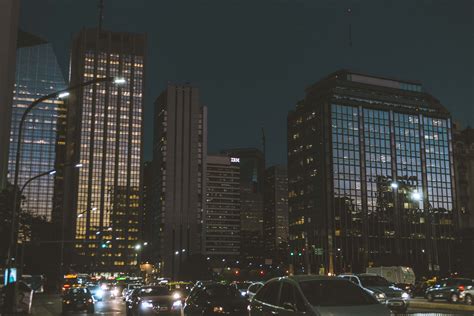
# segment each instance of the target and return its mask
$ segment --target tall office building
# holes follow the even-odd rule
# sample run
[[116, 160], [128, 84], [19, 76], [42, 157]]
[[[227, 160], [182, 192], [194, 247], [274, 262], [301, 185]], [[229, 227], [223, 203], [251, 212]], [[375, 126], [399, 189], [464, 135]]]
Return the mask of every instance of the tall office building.
[[[17, 151], [18, 131], [21, 118], [27, 107], [38, 98], [66, 88], [66, 83], [62, 74], [51, 44], [44, 40], [32, 34], [20, 31], [18, 37], [18, 45], [16, 61], [16, 69], [11, 122], [11, 128], [9, 158], [9, 182], [14, 183], [15, 164]], [[29, 113], [23, 126], [23, 132], [18, 182], [20, 187], [30, 179], [41, 173], [54, 169], [55, 165], [56, 134], [58, 118], [64, 117], [64, 101], [57, 99], [50, 99], [38, 105], [33, 111]], [[22, 209], [34, 215], [45, 217], [47, 220], [51, 220], [53, 207], [54, 176], [45, 176], [37, 179], [28, 185], [23, 194]]]
[[178, 276], [183, 263], [193, 255], [202, 254], [202, 246], [201, 239], [203, 219], [203, 198], [205, 190], [205, 157], [207, 150], [207, 109], [201, 105], [198, 88], [186, 85], [169, 85], [165, 91], [155, 100], [153, 154], [153, 162], [156, 174], [154, 183], [153, 208], [158, 212], [156, 240], [152, 241], [160, 258], [163, 274], [174, 278]]
[[[284, 249], [286, 255], [286, 247], [288, 240], [288, 179], [286, 166], [276, 165], [265, 169], [264, 194], [264, 203], [263, 226], [265, 246], [270, 257], [277, 257]], [[281, 255], [279, 259], [284, 259]]]
[[84, 270], [97, 271], [125, 271], [136, 267], [138, 255], [135, 251], [135, 246], [140, 240], [139, 231], [140, 223], [143, 109], [143, 88], [146, 39], [144, 34], [122, 33], [84, 29], [74, 37], [71, 54], [70, 75], [71, 85], [94, 79], [108, 76], [126, 78], [126, 84], [118, 86], [111, 83], [100, 83], [88, 86], [71, 95], [68, 103], [66, 129], [66, 149], [58, 157], [57, 162], [80, 162], [82, 166], [79, 171], [67, 169], [57, 174], [55, 202], [57, 206], [55, 210], [68, 217], [64, 219], [75, 230], [68, 232], [70, 238], [80, 240], [75, 246], [78, 257], [75, 263]]
[[151, 262], [154, 264], [158, 263], [155, 256], [153, 252], [153, 245], [151, 241], [154, 239], [153, 235], [156, 233], [155, 228], [156, 214], [152, 207], [153, 195], [152, 188], [153, 190], [154, 171], [154, 167], [152, 161], [148, 161], [144, 163], [143, 174], [143, 178], [142, 185], [143, 183], [142, 196], [142, 211], [143, 209], [142, 218], [141, 233], [143, 241], [150, 245], [149, 247], [144, 247], [142, 251], [142, 259], [145, 261]]
[[263, 259], [264, 255], [262, 251], [263, 243], [263, 189], [264, 181], [265, 161], [263, 153], [259, 149], [253, 148], [236, 148], [232, 149], [223, 150], [222, 153], [234, 158], [238, 158], [240, 163], [241, 205], [241, 256], [250, 260]]
[[223, 156], [209, 155], [206, 160], [207, 168], [206, 181], [206, 196], [203, 219], [203, 232], [202, 236], [203, 242], [204, 254], [218, 260], [227, 259], [237, 259], [240, 254], [240, 227], [241, 223], [240, 212], [240, 169], [238, 159], [224, 155]]
[[457, 204], [459, 211], [459, 224], [460, 228], [474, 228], [474, 129], [469, 127], [465, 129], [455, 129], [453, 134], [454, 150], [454, 158], [457, 192]]
[[455, 217], [455, 189], [450, 114], [434, 97], [423, 91], [420, 82], [392, 79], [340, 70], [306, 89], [306, 96], [288, 116], [288, 156], [290, 240], [295, 253], [308, 252], [302, 256], [293, 258], [295, 266], [307, 266], [299, 258], [309, 260], [313, 267], [324, 267], [331, 272], [352, 271], [364, 271], [367, 265], [407, 265], [425, 273], [440, 269], [445, 272], [451, 269], [451, 250]]
[[15, 60], [16, 56], [18, 27], [20, 4], [20, 0], [2, 0], [0, 3], [0, 90], [0, 191], [6, 187], [8, 171], [9, 151], [12, 110], [12, 100], [14, 87], [15, 69], [16, 64]]

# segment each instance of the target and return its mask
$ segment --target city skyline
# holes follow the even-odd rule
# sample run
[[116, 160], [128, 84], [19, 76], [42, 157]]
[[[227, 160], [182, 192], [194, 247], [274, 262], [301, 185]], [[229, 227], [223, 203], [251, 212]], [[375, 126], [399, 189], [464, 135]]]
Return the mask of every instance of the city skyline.
[[[334, 70], [344, 68], [396, 78], [416, 78], [424, 83], [425, 89], [438, 97], [453, 114], [454, 120], [460, 120], [465, 127], [474, 116], [472, 105], [474, 101], [472, 72], [474, 68], [473, 46], [468, 29], [474, 29], [474, 22], [469, 14], [472, 10], [472, 2], [459, 0], [457, 7], [441, 1], [418, 6], [408, 1], [393, 2], [388, 9], [379, 1], [345, 1], [334, 3], [299, 1], [295, 4], [284, 1], [263, 0], [252, 4], [252, 10], [248, 1], [234, 2], [231, 6], [233, 14], [217, 1], [195, 2], [183, 0], [171, 3], [157, 3], [145, 1], [105, 1], [104, 27], [123, 31], [148, 33], [149, 70], [145, 92], [145, 122], [145, 160], [151, 160], [152, 114], [154, 97], [169, 83], [190, 82], [201, 89], [203, 102], [209, 109], [210, 153], [225, 147], [260, 147], [260, 127], [266, 128], [268, 160], [270, 165], [286, 162], [285, 147], [284, 117], [300, 94], [301, 88], [315, 82]], [[35, 26], [40, 34], [53, 42], [66, 72], [69, 34], [77, 32], [84, 26], [97, 25], [97, 0], [76, 2], [55, 0], [51, 2], [24, 0], [21, 23], [27, 30]], [[182, 4], [188, 8], [187, 14], [170, 19]], [[37, 23], [39, 16], [48, 16], [51, 12], [58, 12], [57, 18]], [[158, 11], [171, 13], [156, 21], [153, 13]], [[257, 17], [272, 12], [263, 26]], [[58, 34], [54, 26], [62, 22], [66, 31]], [[352, 46], [349, 45], [348, 26], [352, 22]], [[60, 13], [71, 10], [75, 12], [74, 18]], [[346, 12], [349, 7], [353, 9], [351, 18]], [[237, 119], [228, 121], [228, 114]], [[237, 122], [246, 121], [245, 127]], [[31, 12], [41, 12], [36, 17]]]

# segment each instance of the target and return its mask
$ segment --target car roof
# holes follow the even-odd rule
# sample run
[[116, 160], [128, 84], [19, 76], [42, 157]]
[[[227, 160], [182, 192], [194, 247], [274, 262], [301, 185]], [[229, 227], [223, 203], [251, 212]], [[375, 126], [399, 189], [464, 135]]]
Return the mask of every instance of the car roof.
[[292, 275], [294, 276], [289, 276], [277, 278], [275, 278], [269, 281], [276, 280], [283, 280], [287, 279], [288, 280], [292, 280], [296, 282], [310, 281], [317, 280], [315, 281], [322, 280], [338, 280], [336, 281], [342, 280], [342, 279], [332, 276], [311, 275], [310, 275]]

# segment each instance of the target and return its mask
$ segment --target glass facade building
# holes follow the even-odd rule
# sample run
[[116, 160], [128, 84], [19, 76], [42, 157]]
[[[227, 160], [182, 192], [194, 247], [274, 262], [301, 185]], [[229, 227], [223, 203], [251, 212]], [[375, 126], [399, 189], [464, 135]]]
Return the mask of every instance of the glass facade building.
[[[17, 50], [15, 82], [14, 88], [10, 140], [8, 177], [10, 182], [14, 183], [15, 161], [17, 152], [18, 130], [21, 117], [28, 106], [38, 98], [66, 88], [66, 84], [51, 44], [36, 36], [20, 31], [18, 41], [19, 46]], [[20, 187], [31, 178], [41, 173], [54, 169], [55, 165], [56, 139], [57, 124], [59, 117], [64, 116], [63, 100], [51, 99], [39, 104], [27, 117], [23, 128], [23, 132], [18, 183]], [[49, 222], [52, 218], [54, 183], [54, 176], [44, 176], [35, 180], [28, 185], [23, 194], [22, 209], [34, 215], [45, 217]]]
[[[454, 238], [453, 233], [456, 216], [455, 209], [455, 191], [450, 116], [447, 110], [432, 96], [422, 91], [421, 84], [342, 71], [336, 73], [308, 88], [306, 97], [288, 117], [290, 234], [293, 246], [297, 252], [306, 249], [305, 259], [317, 268], [322, 267], [331, 272], [364, 271], [367, 266], [388, 265], [406, 265], [414, 267], [416, 271], [449, 271], [452, 265], [450, 251]], [[299, 262], [302, 269], [309, 264]]]
[[57, 186], [59, 192], [57, 201], [74, 230], [69, 233], [73, 239], [85, 241], [75, 244], [78, 265], [93, 271], [123, 271], [137, 266], [136, 244], [141, 242], [139, 232], [140, 220], [142, 148], [143, 95], [146, 36], [140, 34], [122, 33], [85, 29], [74, 38], [71, 57], [71, 85], [103, 77], [124, 77], [126, 84], [101, 83], [88, 86], [80, 90], [78, 94], [72, 94], [68, 105], [65, 154], [57, 160], [79, 161], [83, 166], [77, 171], [72, 171], [59, 174], [63, 182], [58, 181]]

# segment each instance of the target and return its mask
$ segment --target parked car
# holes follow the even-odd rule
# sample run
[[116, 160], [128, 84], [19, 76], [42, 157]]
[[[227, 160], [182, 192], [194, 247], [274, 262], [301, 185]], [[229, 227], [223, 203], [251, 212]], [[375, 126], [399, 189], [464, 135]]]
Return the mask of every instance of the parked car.
[[446, 300], [450, 302], [456, 303], [459, 301], [461, 292], [465, 290], [466, 287], [474, 285], [473, 280], [464, 278], [447, 278], [439, 281], [435, 284], [427, 289], [425, 293], [426, 298], [429, 302], [439, 299]]
[[295, 276], [276, 278], [269, 281], [257, 292], [250, 304], [250, 316], [271, 315], [316, 315], [320, 316], [329, 315], [334, 316], [347, 315], [382, 316], [391, 314], [386, 305], [381, 304], [371, 295], [359, 286], [343, 278], [323, 276], [300, 275]]
[[351, 274], [341, 275], [339, 277], [346, 279], [362, 287], [376, 298], [380, 303], [388, 305], [391, 310], [404, 313], [407, 309], [409, 304], [410, 295], [405, 291], [395, 286], [384, 278], [375, 274], [364, 273], [355, 275]]
[[182, 303], [180, 299], [175, 299], [167, 286], [145, 286], [137, 289], [134, 289], [126, 304], [126, 312], [128, 316], [143, 315], [153, 315], [165, 313], [168, 314], [181, 314], [182, 307]]
[[90, 291], [86, 288], [71, 288], [63, 297], [62, 309], [63, 313], [70, 311], [87, 311], [87, 313], [93, 314], [95, 309], [94, 308], [94, 303], [93, 298]]
[[462, 302], [463, 300], [465, 304], [470, 305], [474, 305], [473, 298], [474, 300], [474, 287], [473, 285], [469, 285], [463, 290], [465, 291], [461, 291], [460, 295], [460, 299]]
[[247, 292], [247, 297], [249, 300], [253, 299], [253, 298], [257, 292], [264, 284], [265, 283], [259, 282], [254, 282], [248, 287]]
[[184, 315], [221, 315], [225, 314], [240, 315], [248, 313], [248, 302], [246, 298], [242, 296], [240, 292], [235, 286], [218, 283], [209, 283], [199, 287], [195, 287], [185, 302], [184, 311]]

